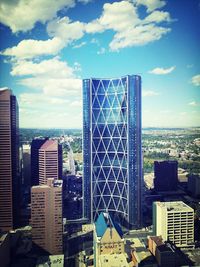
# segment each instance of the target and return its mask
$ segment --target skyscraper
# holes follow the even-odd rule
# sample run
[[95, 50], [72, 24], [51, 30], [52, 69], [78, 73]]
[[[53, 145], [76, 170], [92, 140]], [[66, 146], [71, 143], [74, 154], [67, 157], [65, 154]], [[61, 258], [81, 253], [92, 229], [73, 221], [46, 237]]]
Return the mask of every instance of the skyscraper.
[[57, 140], [48, 140], [40, 147], [39, 152], [39, 184], [46, 184], [48, 178], [54, 178], [55, 180], [62, 179], [62, 147], [58, 142]]
[[47, 251], [52, 254], [62, 254], [63, 242], [62, 236], [63, 234], [62, 211], [62, 180], [54, 180], [53, 178], [48, 180], [46, 185], [33, 186], [31, 189], [31, 216], [32, 234], [32, 238], [35, 243]]
[[12, 93], [10, 89], [6, 88], [2, 88], [0, 91], [0, 229], [5, 231], [9, 230], [18, 226], [19, 222], [19, 204], [20, 200], [19, 198], [20, 194], [19, 173], [19, 131], [18, 110], [18, 106], [16, 98]]
[[33, 139], [31, 143], [31, 186], [39, 185], [39, 150], [41, 146], [45, 143], [48, 138], [35, 138], [37, 139]]
[[176, 161], [155, 161], [154, 164], [154, 173], [155, 177], [154, 182], [154, 187], [156, 191], [173, 191], [177, 189], [178, 181], [178, 162]]
[[92, 221], [96, 221], [101, 212], [109, 212], [117, 220], [131, 228], [139, 226], [141, 222], [141, 201], [142, 179], [141, 137], [141, 80], [140, 76], [134, 75], [124, 77], [115, 79], [87, 79], [83, 80], [83, 149], [84, 171], [84, 216]]
[[28, 144], [24, 144], [22, 147], [22, 156], [23, 172], [23, 184], [26, 188], [30, 188], [31, 186], [31, 156], [30, 145]]

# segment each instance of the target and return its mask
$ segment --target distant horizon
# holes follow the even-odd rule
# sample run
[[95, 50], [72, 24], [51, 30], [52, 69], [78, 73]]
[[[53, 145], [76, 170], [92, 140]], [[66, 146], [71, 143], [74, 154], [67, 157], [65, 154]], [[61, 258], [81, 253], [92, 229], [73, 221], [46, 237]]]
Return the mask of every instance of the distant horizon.
[[[61, 127], [55, 128], [48, 128], [50, 127], [44, 128], [40, 128], [32, 127], [34, 128], [24, 127], [19, 127], [20, 129], [39, 130], [82, 130], [82, 128], [59, 128]], [[142, 127], [142, 129], [183, 129], [200, 128], [200, 126], [191, 126], [175, 127], [161, 127], [157, 126], [159, 127], [149, 126], [150, 127], [146, 126], [148, 127]]]

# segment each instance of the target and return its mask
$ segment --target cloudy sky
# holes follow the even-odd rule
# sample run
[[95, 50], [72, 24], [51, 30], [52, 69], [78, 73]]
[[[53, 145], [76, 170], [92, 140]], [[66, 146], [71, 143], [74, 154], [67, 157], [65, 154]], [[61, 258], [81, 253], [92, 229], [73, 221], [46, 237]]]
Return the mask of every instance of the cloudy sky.
[[82, 104], [81, 79], [93, 77], [116, 77], [128, 74], [140, 74], [142, 78], [142, 107], [143, 127], [170, 127], [200, 126], [200, 0], [126, 0], [122, 1], [83, 0], [0, 0], [0, 87], [10, 87], [18, 99], [20, 111], [20, 127], [57, 128], [82, 128]]

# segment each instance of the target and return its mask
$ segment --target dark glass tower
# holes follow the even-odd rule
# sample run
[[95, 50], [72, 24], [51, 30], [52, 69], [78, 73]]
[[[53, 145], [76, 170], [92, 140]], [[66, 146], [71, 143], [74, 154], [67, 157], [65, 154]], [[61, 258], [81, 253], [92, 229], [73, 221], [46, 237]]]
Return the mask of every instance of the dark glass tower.
[[141, 134], [141, 80], [140, 76], [133, 75], [115, 79], [87, 79], [83, 80], [83, 148], [84, 170], [84, 216], [92, 221], [96, 220], [101, 212], [110, 212], [118, 220], [123, 224], [131, 228], [138, 227], [141, 223], [141, 201], [142, 179]]
[[154, 173], [155, 177], [154, 182], [154, 189], [157, 191], [172, 191], [177, 190], [178, 182], [178, 162], [176, 161], [155, 161], [154, 164]]
[[0, 91], [0, 230], [6, 231], [10, 230], [19, 226], [20, 197], [20, 184], [19, 161], [19, 130], [18, 107], [16, 97], [13, 95], [11, 90], [7, 88], [2, 88]]
[[39, 185], [39, 150], [41, 146], [45, 143], [48, 138], [35, 138], [37, 139], [33, 139], [31, 143], [31, 186], [34, 186]]

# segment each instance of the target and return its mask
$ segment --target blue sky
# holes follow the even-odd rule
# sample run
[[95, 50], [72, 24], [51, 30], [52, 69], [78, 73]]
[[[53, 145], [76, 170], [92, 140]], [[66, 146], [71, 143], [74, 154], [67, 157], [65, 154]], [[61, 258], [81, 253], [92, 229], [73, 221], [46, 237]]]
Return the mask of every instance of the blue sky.
[[93, 77], [116, 77], [131, 74], [140, 74], [142, 78], [142, 115], [143, 127], [177, 127], [200, 126], [200, 0], [138, 0], [116, 1], [90, 0], [31, 0], [1, 0], [0, 7], [0, 33], [1, 37], [0, 50], [0, 87], [9, 87], [17, 97], [19, 104], [21, 127], [56, 128], [82, 128], [82, 104], [81, 79]]

